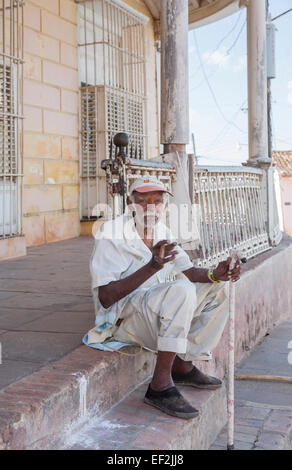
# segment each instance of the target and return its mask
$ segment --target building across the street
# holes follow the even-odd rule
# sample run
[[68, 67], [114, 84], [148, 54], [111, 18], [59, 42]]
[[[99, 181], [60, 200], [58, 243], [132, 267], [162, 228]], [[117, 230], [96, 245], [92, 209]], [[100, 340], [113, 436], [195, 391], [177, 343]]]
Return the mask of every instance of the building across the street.
[[279, 181], [281, 200], [281, 204], [283, 231], [292, 237], [292, 151], [278, 150], [280, 151], [273, 151], [272, 156], [274, 164], [275, 165], [279, 175]]

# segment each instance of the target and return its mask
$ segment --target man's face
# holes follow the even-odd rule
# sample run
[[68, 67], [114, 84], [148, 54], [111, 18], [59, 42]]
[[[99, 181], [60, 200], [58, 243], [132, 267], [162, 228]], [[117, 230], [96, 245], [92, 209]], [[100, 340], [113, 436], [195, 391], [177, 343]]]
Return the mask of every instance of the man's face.
[[144, 226], [144, 228], [154, 226], [158, 222], [165, 208], [163, 192], [161, 191], [153, 191], [145, 193], [140, 193], [134, 190], [133, 194], [135, 210], [135, 217], [139, 224]]

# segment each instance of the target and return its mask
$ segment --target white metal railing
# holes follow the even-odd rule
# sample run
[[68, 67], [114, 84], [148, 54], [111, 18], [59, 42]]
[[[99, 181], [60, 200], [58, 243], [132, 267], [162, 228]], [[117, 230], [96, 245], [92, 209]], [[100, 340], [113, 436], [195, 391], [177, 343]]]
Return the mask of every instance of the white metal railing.
[[0, 5], [0, 22], [1, 26], [0, 45], [0, 239], [21, 234], [22, 228], [22, 211], [23, 159], [23, 108], [22, 104], [23, 68], [23, 7], [24, 3], [20, 0], [1, 0]]
[[201, 248], [197, 261], [197, 265], [208, 266], [215, 265], [219, 261], [229, 255], [231, 248], [238, 249], [248, 258], [267, 250], [270, 246], [267, 232], [266, 215], [263, 200], [263, 171], [259, 169], [246, 167], [203, 167], [197, 166], [194, 170], [193, 178], [194, 202], [199, 205], [200, 215]]
[[[194, 262], [199, 266], [209, 267], [214, 266], [220, 261], [227, 258], [233, 249], [240, 251], [247, 259], [265, 251], [275, 244], [271, 242], [268, 231], [268, 210], [265, 200], [265, 178], [264, 171], [258, 168], [243, 166], [239, 167], [201, 166], [194, 166], [190, 181], [190, 186], [193, 190], [192, 201], [199, 207], [199, 217], [200, 247], [190, 254], [194, 257]], [[168, 163], [130, 159], [126, 167], [126, 187], [128, 188], [135, 178], [150, 175], [162, 180], [171, 191], [172, 185], [176, 178], [176, 170]], [[112, 201], [114, 217], [121, 214], [123, 210], [122, 199], [114, 188], [113, 181], [117, 182], [119, 178], [117, 170], [111, 170], [111, 160], [104, 160], [102, 167], [106, 172], [109, 201]]]

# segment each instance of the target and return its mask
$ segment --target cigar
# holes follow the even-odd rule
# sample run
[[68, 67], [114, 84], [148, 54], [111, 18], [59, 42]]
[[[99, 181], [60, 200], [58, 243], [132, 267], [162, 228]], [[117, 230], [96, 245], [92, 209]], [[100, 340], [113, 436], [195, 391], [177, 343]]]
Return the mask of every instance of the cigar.
[[164, 259], [165, 253], [165, 245], [163, 245], [160, 247], [159, 256], [161, 259]]

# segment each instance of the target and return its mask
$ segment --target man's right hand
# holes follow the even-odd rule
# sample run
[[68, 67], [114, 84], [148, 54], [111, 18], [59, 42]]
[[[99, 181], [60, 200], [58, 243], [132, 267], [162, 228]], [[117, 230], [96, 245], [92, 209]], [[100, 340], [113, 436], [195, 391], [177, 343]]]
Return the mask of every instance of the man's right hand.
[[132, 292], [158, 271], [163, 268], [164, 264], [173, 260], [178, 252], [174, 250], [176, 242], [170, 243], [170, 240], [162, 240], [152, 247], [152, 257], [149, 263], [145, 264], [138, 270], [127, 277], [116, 281], [113, 281], [105, 285], [100, 286], [98, 291], [99, 299], [104, 308], [108, 308], [112, 305]]
[[173, 249], [177, 244], [177, 242], [172, 242], [171, 244], [169, 240], [162, 240], [152, 247], [152, 257], [150, 263], [149, 263], [151, 267], [157, 270], [159, 270], [163, 268], [165, 264], [175, 259], [175, 255], [179, 252]]

